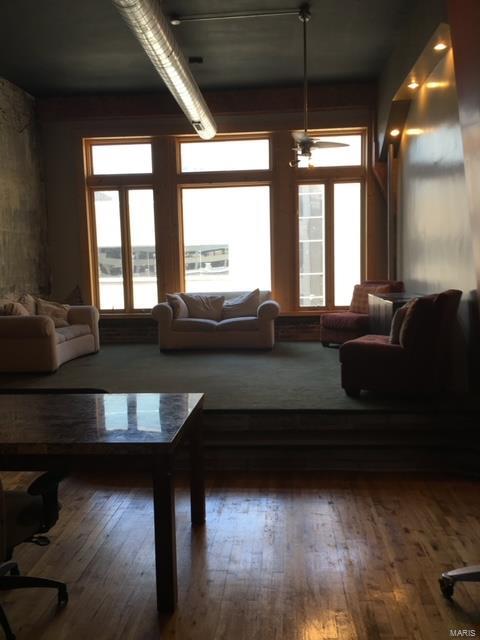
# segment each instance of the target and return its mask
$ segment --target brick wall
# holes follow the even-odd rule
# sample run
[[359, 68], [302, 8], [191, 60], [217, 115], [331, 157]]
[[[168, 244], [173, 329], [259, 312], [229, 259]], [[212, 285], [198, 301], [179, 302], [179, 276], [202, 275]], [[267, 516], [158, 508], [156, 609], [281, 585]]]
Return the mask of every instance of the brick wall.
[[26, 291], [34, 293], [49, 293], [49, 273], [47, 257], [47, 225], [45, 205], [44, 186], [42, 179], [38, 131], [35, 116], [35, 104], [33, 98], [4, 79], [0, 79], [0, 294], [11, 291]]

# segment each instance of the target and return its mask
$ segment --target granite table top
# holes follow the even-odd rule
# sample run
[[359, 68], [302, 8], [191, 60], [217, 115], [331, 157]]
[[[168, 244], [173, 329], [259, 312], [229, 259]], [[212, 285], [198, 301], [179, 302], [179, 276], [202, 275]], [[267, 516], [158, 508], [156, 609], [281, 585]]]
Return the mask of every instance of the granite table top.
[[88, 454], [153, 455], [174, 449], [184, 426], [201, 413], [203, 394], [191, 393], [115, 393], [111, 394], [26, 394], [0, 395], [0, 455], [4, 456], [9, 454], [24, 455], [52, 454], [81, 455]]

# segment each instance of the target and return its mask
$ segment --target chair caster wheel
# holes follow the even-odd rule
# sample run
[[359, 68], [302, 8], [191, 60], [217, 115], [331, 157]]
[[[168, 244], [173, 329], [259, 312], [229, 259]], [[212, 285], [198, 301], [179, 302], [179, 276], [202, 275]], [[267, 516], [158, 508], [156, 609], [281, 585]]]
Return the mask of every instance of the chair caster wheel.
[[69, 596], [66, 587], [59, 589], [58, 594], [58, 605], [63, 607], [64, 605], [65, 607], [68, 602]]
[[454, 591], [454, 583], [450, 580], [447, 578], [443, 577], [439, 579], [440, 588], [443, 595], [446, 599], [451, 599], [453, 595]]

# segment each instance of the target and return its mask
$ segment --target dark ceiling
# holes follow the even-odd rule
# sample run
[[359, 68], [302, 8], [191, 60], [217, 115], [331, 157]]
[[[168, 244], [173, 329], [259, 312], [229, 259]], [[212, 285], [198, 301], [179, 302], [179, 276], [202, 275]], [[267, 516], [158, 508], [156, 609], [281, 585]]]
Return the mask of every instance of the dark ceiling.
[[[147, 57], [109, 0], [5, 0], [0, 3], [0, 75], [36, 96], [163, 91], [163, 84]], [[204, 64], [192, 64], [192, 71], [202, 89], [249, 88], [264, 86], [293, 86], [302, 83], [302, 25], [295, 15], [238, 20], [184, 23], [173, 30], [186, 56], [202, 56]], [[352, 81], [376, 79], [397, 39], [411, 0], [312, 0], [311, 5], [312, 18], [309, 24], [309, 74], [311, 82]], [[291, 0], [166, 0], [162, 4], [165, 15], [209, 14], [297, 8], [301, 3]]]

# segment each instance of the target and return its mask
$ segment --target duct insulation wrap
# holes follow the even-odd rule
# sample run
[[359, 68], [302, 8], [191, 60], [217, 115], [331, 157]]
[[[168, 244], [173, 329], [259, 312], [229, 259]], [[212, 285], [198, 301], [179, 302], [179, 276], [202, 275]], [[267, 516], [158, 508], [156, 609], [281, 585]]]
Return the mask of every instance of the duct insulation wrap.
[[118, 10], [138, 40], [173, 96], [201, 138], [208, 139], [213, 138], [216, 133], [216, 126], [211, 113], [190, 70], [186, 59], [176, 42], [168, 21], [161, 11], [158, 0], [111, 0]]

